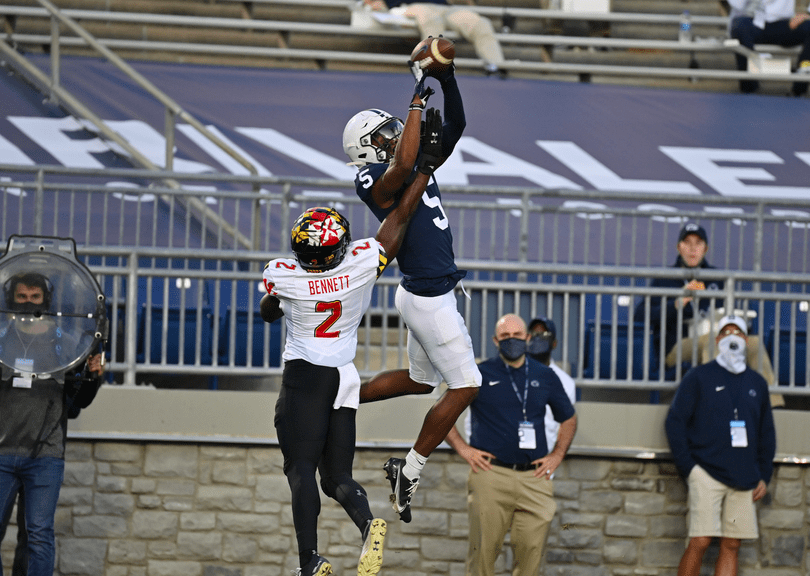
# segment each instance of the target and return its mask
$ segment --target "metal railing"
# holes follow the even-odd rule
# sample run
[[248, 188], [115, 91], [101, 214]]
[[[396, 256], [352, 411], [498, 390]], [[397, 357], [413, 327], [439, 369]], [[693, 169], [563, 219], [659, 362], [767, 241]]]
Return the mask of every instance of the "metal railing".
[[[226, 18], [83, 10], [63, 10], [57, 19], [74, 30], [78, 37], [66, 37], [60, 34], [56, 16], [50, 35], [34, 34], [0, 34], [4, 39], [24, 45], [51, 45], [53, 86], [58, 85], [59, 47], [83, 47], [89, 42], [87, 31], [77, 32], [74, 18], [85, 20], [235, 30], [278, 32], [286, 38], [292, 33], [315, 34], [345, 37], [417, 37], [417, 30], [404, 28], [360, 28], [347, 25], [253, 19]], [[354, 50], [325, 50], [288, 47], [286, 40], [278, 47], [115, 38], [92, 39], [91, 46], [120, 67], [121, 60], [112, 53], [111, 49], [250, 57], [317, 62], [344, 62], [374, 66], [402, 64], [403, 54], [364, 53]], [[583, 78], [598, 76], [673, 78], [679, 79], [801, 81], [806, 78], [799, 74], [682, 67], [590, 64], [523, 60], [508, 60], [501, 67], [508, 72], [574, 75]], [[694, 15], [693, 25], [718, 26], [718, 36], [686, 42], [670, 40], [580, 37], [538, 34], [497, 33], [496, 37], [502, 44], [533, 47], [558, 46], [576, 46], [626, 50], [644, 50], [698, 53], [739, 53], [752, 58], [760, 55], [732, 42], [723, 42], [727, 17]], [[507, 15], [519, 18], [593, 20], [650, 24], [677, 24], [682, 16], [674, 14], [611, 13], [599, 14], [576, 13], [554, 10], [484, 7], [473, 7], [477, 12], [490, 17]], [[172, 124], [176, 116], [192, 124], [180, 107], [163, 96], [158, 99], [167, 106], [167, 167], [171, 167], [171, 149], [174, 143]], [[37, 0], [49, 10], [18, 6], [0, 6], [0, 15], [36, 17], [46, 17], [51, 9], [48, 0]], [[484, 63], [480, 58], [459, 58], [454, 62], [459, 69], [480, 70]], [[148, 82], [127, 65], [127, 72], [140, 83]], [[217, 146], [226, 145], [211, 134], [206, 134]], [[457, 35], [449, 31], [448, 37], [458, 39]], [[770, 47], [783, 54], [792, 52]], [[233, 156], [233, 150], [224, 148]]]
[[[174, 157], [176, 123], [178, 118], [198, 132], [215, 146], [222, 150], [254, 176], [259, 174], [255, 166], [166, 94], [90, 34], [74, 20], [48, 0], [36, 0], [43, 7], [51, 22], [51, 35], [45, 42], [50, 46], [50, 78], [5, 41], [0, 40], [0, 53], [4, 54], [15, 68], [33, 83], [54, 102], [63, 106], [74, 116], [87, 122], [94, 127], [102, 137], [113, 143], [137, 165], [152, 171], [161, 170], [143, 152], [135, 147], [91, 110], [78, 98], [60, 85], [61, 47], [63, 38], [60, 33], [60, 25], [67, 27], [78, 36], [68, 41], [88, 46], [105, 58], [165, 107], [165, 169], [172, 170]], [[244, 238], [238, 229], [230, 229], [228, 234], [247, 248], [256, 247], [257, 238]], [[208, 212], [207, 206], [193, 197], [187, 197], [190, 207], [198, 211]], [[162, 184], [172, 189], [178, 187], [175, 181], [167, 180]], [[209, 218], [218, 218], [215, 214], [209, 213]]]
[[[493, 324], [501, 314], [516, 311], [527, 319], [541, 314], [554, 317], [560, 329], [560, 345], [554, 356], [572, 369], [581, 388], [657, 390], [674, 388], [683, 371], [679, 362], [669, 372], [665, 367], [666, 350], [655, 346], [654, 318], [647, 316], [640, 326], [632, 322], [635, 304], [663, 297], [689, 296], [717, 298], [726, 309], [748, 309], [781, 391], [792, 394], [810, 393], [806, 338], [810, 280], [809, 257], [810, 201], [790, 201], [790, 212], [778, 212], [785, 202], [712, 197], [712, 204], [736, 204], [742, 211], [697, 212], [693, 195], [669, 195], [667, 201], [679, 216], [659, 204], [654, 212], [627, 207], [629, 199], [643, 204], [654, 197], [639, 194], [496, 187], [443, 187], [443, 204], [453, 224], [459, 266], [470, 271], [463, 284], [471, 299], [456, 294], [479, 357], [494, 355], [490, 339]], [[2, 198], [0, 238], [16, 233], [75, 237], [83, 257], [104, 287], [111, 316], [110, 368], [120, 382], [130, 384], [168, 375], [211, 379], [203, 385], [216, 387], [216, 376], [255, 377], [279, 374], [283, 325], [269, 326], [257, 319], [261, 263], [288, 253], [288, 227], [306, 203], [331, 203], [350, 218], [355, 238], [373, 235], [379, 224], [354, 194], [350, 181], [192, 174], [115, 169], [93, 170], [57, 167], [0, 165]], [[395, 267], [381, 278], [363, 324], [356, 362], [365, 378], [384, 368], [406, 367], [405, 330], [392, 304], [398, 278]], [[680, 289], [649, 289], [648, 279], [683, 274], [671, 268], [678, 229], [685, 220], [699, 220], [712, 238], [710, 258], [719, 270], [698, 270], [696, 276], [704, 281], [725, 280], [725, 292], [693, 294]], [[259, 250], [246, 250], [227, 236], [221, 223], [237, 229], [247, 225], [250, 235], [261, 239]], [[186, 196], [204, 201], [219, 218], [182, 208]], [[179, 182], [180, 190], [159, 187], [168, 178]], [[203, 182], [213, 189], [200, 191]]]
[[[460, 186], [442, 185], [443, 203], [454, 223], [457, 259], [562, 265], [650, 267], [672, 265], [677, 234], [684, 221], [700, 221], [711, 239], [710, 263], [723, 270], [810, 274], [810, 199], [759, 199], [713, 195], [708, 203], [691, 194], [655, 194], [599, 190], [553, 190], [531, 187]], [[0, 189], [6, 190], [0, 217], [0, 238], [16, 232], [21, 226], [38, 228], [26, 232], [75, 237], [80, 244], [109, 247], [135, 246], [157, 248], [239, 251], [243, 248], [229, 237], [232, 228], [259, 239], [257, 251], [276, 253], [288, 250], [287, 230], [303, 205], [317, 200], [341, 205], [358, 236], [376, 234], [378, 223], [354, 192], [354, 182], [321, 178], [259, 177], [223, 174], [203, 174], [110, 168], [85, 169], [56, 166], [20, 166], [0, 164]], [[183, 210], [180, 200], [194, 198], [206, 204], [208, 211]], [[45, 209], [65, 211], [63, 218], [43, 218]], [[166, 178], [180, 183], [180, 190], [163, 186]], [[473, 272], [474, 279], [489, 279], [480, 271]]]
[[[224, 270], [222, 257], [211, 253], [138, 249], [130, 251], [84, 247], [82, 254], [107, 290], [111, 312], [110, 370], [122, 373], [122, 383], [133, 384], [152, 375], [221, 376], [279, 376], [284, 325], [272, 326], [260, 322], [256, 302], [261, 281], [257, 272]], [[700, 296], [680, 289], [653, 289], [642, 286], [624, 286], [553, 281], [549, 283], [471, 280], [463, 283], [469, 299], [457, 288], [457, 297], [479, 358], [496, 354], [490, 340], [495, 319], [510, 311], [529, 319], [540, 315], [554, 318], [560, 330], [560, 349], [554, 357], [575, 374], [578, 385], [587, 388], [658, 390], [673, 389], [684, 373], [680, 357], [687, 351], [676, 349], [678, 359], [670, 369], [665, 368], [667, 353], [663, 346], [666, 328], [658, 328], [649, 313], [642, 323], [633, 324], [633, 306], [664, 297]], [[715, 333], [722, 308], [744, 310], [761, 322], [756, 330], [760, 340], [758, 368], [767, 353], [779, 391], [792, 394], [810, 394], [810, 375], [806, 342], [810, 281], [806, 275], [715, 272], [697, 276], [707, 280], [725, 275], [727, 291], [703, 294], [723, 302], [709, 309], [707, 332]], [[372, 305], [364, 319], [356, 362], [363, 377], [370, 377], [381, 370], [407, 367], [406, 336], [392, 301], [399, 278], [387, 274], [378, 283]], [[592, 280], [624, 278], [644, 282], [648, 278], [672, 276], [672, 269], [619, 267], [596, 270], [572, 264], [563, 271]], [[462, 262], [470, 271], [500, 271], [510, 274], [550, 275], [560, 271], [559, 266], [487, 262]], [[742, 289], [744, 282], [789, 282], [798, 292], [771, 292]], [[202, 261], [201, 267], [176, 269], [137, 265], [156, 257], [176, 261]], [[241, 262], [263, 264], [272, 256], [243, 252]], [[118, 260], [120, 266], [91, 264], [99, 256], [107, 262]], [[697, 339], [693, 339], [691, 357], [698, 358]], [[144, 301], [124, 295], [144, 293]], [[690, 335], [679, 327], [678, 340]], [[764, 322], [769, 306], [773, 320]], [[253, 303], [240, 302], [245, 293]], [[663, 344], [655, 345], [657, 333]]]

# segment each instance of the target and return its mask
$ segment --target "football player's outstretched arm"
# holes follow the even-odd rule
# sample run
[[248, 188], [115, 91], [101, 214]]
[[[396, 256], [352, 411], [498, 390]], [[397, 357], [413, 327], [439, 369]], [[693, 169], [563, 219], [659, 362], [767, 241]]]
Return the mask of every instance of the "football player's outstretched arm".
[[424, 191], [434, 170], [438, 167], [442, 146], [442, 120], [439, 111], [431, 108], [426, 112], [426, 119], [422, 124], [421, 137], [421, 151], [417, 160], [417, 172], [416, 177], [406, 189], [399, 201], [398, 205], [385, 219], [381, 224], [375, 238], [382, 244], [390, 262], [397, 255], [409, 223], [419, 204]]
[[430, 95], [434, 93], [432, 89], [424, 86], [424, 81], [417, 82], [403, 129], [402, 133], [396, 146], [394, 154], [385, 173], [376, 181], [372, 189], [372, 196], [376, 204], [382, 208], [387, 208], [394, 202], [397, 192], [401, 190], [406, 180], [411, 174], [418, 155], [420, 135], [420, 123], [425, 106]]
[[454, 73], [454, 67], [451, 65], [449, 69], [443, 74], [437, 76], [441, 86], [444, 98], [444, 112], [445, 120], [443, 134], [443, 141], [442, 162], [451, 155], [466, 126], [466, 119], [462, 99]]

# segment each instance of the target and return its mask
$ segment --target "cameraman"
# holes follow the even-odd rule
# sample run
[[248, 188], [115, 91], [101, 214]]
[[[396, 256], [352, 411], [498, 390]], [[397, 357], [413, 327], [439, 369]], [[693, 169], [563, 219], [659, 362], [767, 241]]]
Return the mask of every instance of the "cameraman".
[[64, 458], [68, 417], [91, 404], [100, 386], [104, 367], [103, 354], [92, 354], [87, 357], [84, 369], [66, 374], [64, 385], [50, 377], [34, 378], [34, 374], [45, 372], [45, 367], [59, 364], [76, 352], [76, 343], [45, 312], [50, 311], [54, 287], [45, 276], [36, 272], [24, 272], [11, 277], [4, 286], [6, 309], [10, 321], [0, 329], [0, 352], [4, 359], [13, 359], [15, 376], [0, 380], [0, 518], [5, 518], [21, 485], [24, 489], [25, 529], [28, 541], [28, 576], [53, 576], [55, 557], [54, 517], [64, 473]]

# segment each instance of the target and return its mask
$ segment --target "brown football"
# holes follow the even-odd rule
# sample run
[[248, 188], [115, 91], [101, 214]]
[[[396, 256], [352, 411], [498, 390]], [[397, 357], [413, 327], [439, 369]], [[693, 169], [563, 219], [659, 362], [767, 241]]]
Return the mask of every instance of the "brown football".
[[411, 61], [418, 62], [421, 69], [428, 73], [437, 73], [444, 72], [452, 63], [455, 56], [455, 50], [454, 43], [449, 39], [442, 37], [430, 37], [421, 41], [414, 49], [411, 54]]

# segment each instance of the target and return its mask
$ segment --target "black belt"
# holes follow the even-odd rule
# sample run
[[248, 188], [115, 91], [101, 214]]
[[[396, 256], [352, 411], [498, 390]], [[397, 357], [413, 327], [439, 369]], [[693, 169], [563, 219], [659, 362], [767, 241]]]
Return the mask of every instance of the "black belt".
[[528, 463], [510, 464], [493, 458], [490, 461], [491, 464], [497, 466], [511, 469], [517, 471], [524, 471], [536, 469], [538, 467], [534, 464]]

